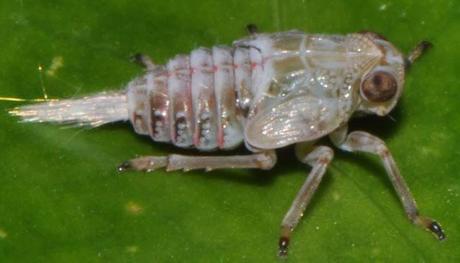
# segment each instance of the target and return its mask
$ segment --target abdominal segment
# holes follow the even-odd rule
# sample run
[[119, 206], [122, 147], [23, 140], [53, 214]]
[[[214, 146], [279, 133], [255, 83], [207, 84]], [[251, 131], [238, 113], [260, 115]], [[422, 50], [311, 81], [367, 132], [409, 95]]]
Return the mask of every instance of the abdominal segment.
[[[140, 134], [149, 135], [154, 141], [171, 143], [182, 148], [196, 148], [203, 151], [210, 151], [220, 149], [232, 149], [243, 143], [243, 134], [242, 121], [244, 117], [241, 105], [248, 107], [250, 100], [249, 88], [251, 72], [249, 52], [222, 46], [209, 49], [205, 48], [194, 49], [189, 55], [179, 55], [172, 59], [164, 66], [159, 66], [130, 82], [127, 89], [130, 118], [136, 132]], [[235, 53], [239, 54], [235, 60]], [[240, 98], [237, 94], [242, 94]]]

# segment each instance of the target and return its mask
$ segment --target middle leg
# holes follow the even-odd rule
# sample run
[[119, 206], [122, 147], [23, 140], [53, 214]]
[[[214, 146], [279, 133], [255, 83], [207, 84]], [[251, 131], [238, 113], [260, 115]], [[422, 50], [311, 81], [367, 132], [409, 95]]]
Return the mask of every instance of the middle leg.
[[[333, 151], [331, 148], [324, 146], [320, 146], [315, 148], [310, 152], [304, 156], [300, 156], [298, 156], [301, 161], [313, 167], [305, 182], [302, 186], [285, 216], [281, 225], [281, 232], [279, 242], [279, 256], [283, 257], [287, 256], [289, 242], [292, 230], [294, 230], [317, 189], [330, 162], [333, 158]], [[305, 151], [305, 149], [299, 149], [301, 147], [299, 143], [297, 151], [298, 150], [299, 155]]]

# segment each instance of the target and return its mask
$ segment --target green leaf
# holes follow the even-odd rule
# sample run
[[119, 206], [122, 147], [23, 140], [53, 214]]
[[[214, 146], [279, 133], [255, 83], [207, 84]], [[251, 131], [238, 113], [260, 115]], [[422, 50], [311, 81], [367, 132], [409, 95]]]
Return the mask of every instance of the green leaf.
[[[381, 33], [406, 52], [422, 39], [433, 41], [435, 47], [412, 68], [407, 78], [404, 97], [390, 118], [367, 118], [353, 123], [353, 128], [367, 130], [385, 139], [417, 201], [422, 214], [430, 215], [442, 223], [448, 238], [442, 243], [409, 222], [378, 160], [372, 156], [337, 153], [333, 163], [293, 237], [289, 262], [339, 261], [344, 262], [368, 261], [387, 262], [444, 262], [460, 260], [459, 197], [460, 117], [457, 106], [460, 100], [458, 71], [460, 67], [460, 3], [452, 0], [426, 1], [325, 1], [321, 0], [289, 1], [184, 1], [37, 1], [17, 0], [0, 2], [0, 97], [39, 98], [44, 87], [52, 98], [72, 97], [120, 87], [142, 71], [127, 58], [137, 52], [147, 53], [159, 64], [176, 54], [187, 52], [197, 47], [227, 44], [245, 35], [244, 25], [255, 22], [263, 31], [272, 32], [293, 29], [316, 33], [347, 33], [365, 29]], [[292, 150], [281, 150], [279, 164], [269, 172], [240, 171], [131, 173], [118, 175], [115, 168], [119, 163], [136, 155], [165, 154], [178, 151], [173, 147], [152, 143], [148, 138], [136, 135], [128, 124], [117, 124], [95, 129], [63, 129], [53, 125], [20, 123], [5, 112], [19, 103], [1, 101], [0, 106], [0, 262], [275, 262], [280, 222], [310, 169], [294, 161]]]

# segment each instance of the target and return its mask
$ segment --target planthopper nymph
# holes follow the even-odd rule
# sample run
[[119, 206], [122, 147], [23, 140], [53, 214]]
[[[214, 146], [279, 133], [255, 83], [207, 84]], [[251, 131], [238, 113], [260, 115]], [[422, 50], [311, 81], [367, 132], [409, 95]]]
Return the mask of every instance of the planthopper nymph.
[[272, 169], [276, 162], [276, 149], [295, 144], [297, 159], [312, 168], [281, 223], [278, 252], [280, 256], [287, 256], [291, 235], [318, 187], [335, 152], [329, 147], [315, 144], [326, 135], [337, 148], [350, 152], [365, 152], [377, 155], [381, 161], [409, 219], [415, 224], [433, 233], [440, 241], [446, 237], [437, 221], [419, 214], [415, 201], [398, 168], [388, 148], [380, 138], [363, 131], [348, 132], [347, 123], [351, 118], [368, 114], [387, 115], [396, 105], [402, 94], [405, 76], [409, 68], [431, 44], [423, 40], [406, 56], [381, 35], [367, 31], [342, 35], [310, 34], [299, 31], [291, 31], [275, 33], [258, 33], [254, 25], [248, 26], [249, 36], [234, 42], [232, 46], [215, 46], [211, 48], [198, 48], [185, 55], [178, 55], [163, 65], [158, 65], [145, 55], [139, 54], [134, 56], [135, 61], [144, 66], [145, 72], [127, 84], [123, 90], [101, 92], [95, 95], [74, 99], [50, 100], [41, 103], [21, 106], [10, 111], [11, 115], [19, 116], [24, 122], [49, 122], [94, 127], [117, 121], [130, 121], [136, 133], [150, 136], [154, 142], [170, 143], [182, 148], [192, 148], [206, 152], [235, 149], [243, 144], [251, 153], [247, 155], [222, 156], [214, 155], [188, 155], [146, 156], [128, 160], [119, 166], [119, 171], [131, 170], [148, 171], [164, 168], [168, 171], [202, 169], [207, 170], [237, 168]]

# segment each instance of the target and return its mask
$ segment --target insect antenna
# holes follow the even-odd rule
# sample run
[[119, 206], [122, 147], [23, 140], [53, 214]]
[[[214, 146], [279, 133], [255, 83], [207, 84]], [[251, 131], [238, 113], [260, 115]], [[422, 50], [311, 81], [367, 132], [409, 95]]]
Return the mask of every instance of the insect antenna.
[[409, 69], [412, 64], [422, 55], [431, 48], [433, 47], [433, 44], [427, 41], [421, 41], [421, 42], [417, 44], [417, 45], [409, 54], [406, 58], [405, 61], [405, 66], [406, 70]]

